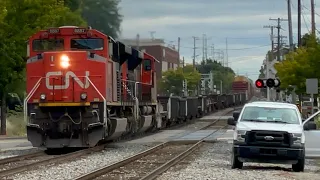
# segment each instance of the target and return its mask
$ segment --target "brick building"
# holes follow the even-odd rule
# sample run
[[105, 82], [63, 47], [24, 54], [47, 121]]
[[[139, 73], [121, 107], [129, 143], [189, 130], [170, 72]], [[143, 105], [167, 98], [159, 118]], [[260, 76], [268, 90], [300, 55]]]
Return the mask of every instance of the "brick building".
[[[157, 80], [162, 78], [162, 72], [164, 72], [168, 70], [169, 69], [175, 69], [180, 66], [179, 58], [179, 54], [177, 50], [173, 47], [169, 47], [165, 45], [165, 43], [163, 39], [140, 39], [139, 42], [139, 50], [144, 51], [153, 56], [160, 62], [156, 64], [156, 74]], [[120, 41], [129, 46], [136, 47], [137, 45], [137, 40], [135, 39], [122, 39]]]

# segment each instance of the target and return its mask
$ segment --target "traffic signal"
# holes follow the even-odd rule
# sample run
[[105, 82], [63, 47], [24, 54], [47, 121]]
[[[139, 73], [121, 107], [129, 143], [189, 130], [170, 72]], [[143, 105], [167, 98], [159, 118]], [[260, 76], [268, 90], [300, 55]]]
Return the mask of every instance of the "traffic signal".
[[272, 88], [276, 88], [280, 86], [280, 84], [281, 84], [279, 79], [277, 78], [274, 79], [270, 78], [268, 79], [257, 79], [255, 83], [256, 87], [259, 88], [265, 88], [267, 87]]
[[255, 83], [256, 87], [259, 88], [263, 88], [264, 87], [264, 83], [262, 79], [257, 79]]

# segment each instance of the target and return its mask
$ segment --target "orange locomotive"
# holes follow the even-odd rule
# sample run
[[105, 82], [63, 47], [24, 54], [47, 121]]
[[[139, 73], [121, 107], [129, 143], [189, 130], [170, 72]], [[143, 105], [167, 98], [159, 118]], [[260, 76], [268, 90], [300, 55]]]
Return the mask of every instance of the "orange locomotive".
[[40, 31], [29, 38], [28, 44], [27, 77], [27, 96], [24, 103], [24, 111], [27, 124], [27, 133], [28, 139], [34, 147], [58, 148], [67, 147], [93, 147], [100, 141], [113, 140], [125, 135], [149, 130], [158, 127], [156, 112], [157, 108], [156, 98], [155, 65], [156, 59], [150, 55], [129, 47], [94, 29], [65, 26]]

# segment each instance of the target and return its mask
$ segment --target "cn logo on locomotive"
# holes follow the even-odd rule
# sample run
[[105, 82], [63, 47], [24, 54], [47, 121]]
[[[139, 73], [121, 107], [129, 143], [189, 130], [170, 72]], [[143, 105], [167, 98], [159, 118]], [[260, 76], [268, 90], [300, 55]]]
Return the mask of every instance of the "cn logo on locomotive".
[[58, 90], [64, 89], [68, 89], [70, 84], [70, 77], [74, 78], [74, 80], [81, 88], [86, 89], [90, 86], [89, 82], [87, 78], [84, 78], [89, 76], [89, 71], [85, 71], [85, 76], [86, 77], [80, 78], [84, 80], [84, 82], [83, 83], [75, 73], [71, 71], [67, 71], [65, 75], [65, 84], [63, 85], [54, 85], [54, 88], [50, 83], [50, 78], [53, 78], [50, 76], [62, 76], [62, 71], [57, 71], [53, 72], [48, 72], [46, 75], [46, 87], [51, 90], [55, 89]]

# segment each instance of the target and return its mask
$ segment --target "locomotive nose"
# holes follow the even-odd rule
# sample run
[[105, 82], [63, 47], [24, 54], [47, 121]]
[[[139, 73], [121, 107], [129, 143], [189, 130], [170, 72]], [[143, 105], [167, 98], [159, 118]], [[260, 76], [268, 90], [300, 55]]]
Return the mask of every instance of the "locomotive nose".
[[69, 69], [72, 70], [76, 70], [80, 68], [76, 66], [82, 65], [81, 64], [81, 62], [85, 61], [87, 58], [87, 53], [82, 51], [66, 51], [62, 52], [45, 52], [43, 56], [45, 62], [46, 70], [46, 71], [53, 70], [65, 70]]
[[49, 101], [77, 101], [81, 101], [79, 98], [83, 99], [80, 94], [80, 89], [86, 89], [88, 85], [87, 79], [85, 78], [88, 67], [86, 64], [88, 56], [87, 52], [81, 51], [64, 51], [62, 52], [46, 52], [43, 54], [44, 64], [44, 73], [45, 81], [44, 83], [46, 91], [46, 100]]

